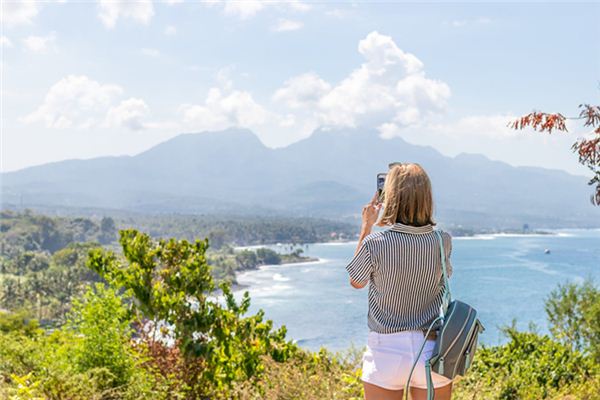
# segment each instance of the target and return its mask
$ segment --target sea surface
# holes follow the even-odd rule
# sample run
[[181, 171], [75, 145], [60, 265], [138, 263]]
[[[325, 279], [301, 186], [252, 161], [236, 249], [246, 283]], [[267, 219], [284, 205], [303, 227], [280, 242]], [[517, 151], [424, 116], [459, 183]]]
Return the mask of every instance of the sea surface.
[[[544, 307], [544, 300], [558, 284], [568, 282], [579, 283], [590, 277], [600, 284], [600, 230], [560, 230], [551, 235], [520, 235], [502, 234], [460, 238], [453, 238], [452, 263], [454, 272], [450, 284], [453, 296], [470, 304], [476, 308], [486, 329], [479, 340], [489, 345], [502, 343], [505, 339], [500, 328], [515, 321], [518, 329], [528, 329], [534, 324], [538, 332], [548, 332]], [[276, 327], [284, 324], [287, 328], [289, 337], [305, 348], [316, 350], [323, 346], [331, 350], [342, 350], [352, 345], [361, 347], [367, 342], [367, 287], [359, 290], [350, 287], [345, 267], [356, 249], [356, 242], [311, 244], [303, 247], [305, 255], [320, 258], [318, 262], [265, 266], [238, 274], [238, 283], [248, 286], [234, 292], [240, 298], [246, 289], [251, 295], [251, 313], [263, 308], [267, 318], [272, 319]], [[290, 251], [290, 245], [267, 246], [281, 252]]]

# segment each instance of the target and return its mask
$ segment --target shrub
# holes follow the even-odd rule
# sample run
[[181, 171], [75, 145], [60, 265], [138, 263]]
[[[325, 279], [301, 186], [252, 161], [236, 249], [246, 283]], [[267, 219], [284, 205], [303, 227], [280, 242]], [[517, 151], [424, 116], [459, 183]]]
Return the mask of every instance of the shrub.
[[111, 387], [123, 385], [129, 381], [132, 373], [135, 360], [133, 350], [130, 344], [131, 332], [131, 315], [120, 298], [113, 289], [106, 288], [102, 283], [88, 289], [81, 300], [76, 299], [73, 303], [73, 310], [66, 327], [81, 335], [73, 351], [73, 365], [77, 371], [82, 372], [101, 368], [106, 369], [108, 381], [102, 386]]
[[37, 320], [30, 317], [30, 316], [26, 311], [10, 312], [6, 312], [0, 311], [0, 332], [4, 333], [15, 332], [20, 332], [27, 336], [31, 336], [39, 332], [39, 324]]
[[512, 328], [506, 328], [505, 332], [509, 339], [507, 344], [487, 348], [483, 347], [478, 354], [471, 370], [465, 379], [461, 381], [460, 390], [464, 393], [480, 398], [495, 398], [507, 400], [528, 399], [543, 399], [557, 393], [561, 389], [570, 385], [581, 383], [593, 376], [595, 369], [593, 362], [577, 351], [554, 340], [548, 336], [529, 332], [519, 332]]
[[[125, 290], [125, 296], [130, 297], [132, 309], [137, 315], [139, 321], [150, 321], [149, 325], [155, 332], [148, 337], [156, 338], [156, 330], [160, 330], [158, 337], [167, 337], [173, 340], [178, 349], [176, 362], [189, 397], [219, 396], [228, 392], [234, 382], [253, 380], [265, 371], [262, 355], [268, 355], [276, 361], [285, 361], [297, 351], [297, 347], [285, 339], [286, 331], [285, 326], [274, 331], [271, 320], [264, 320], [263, 310], [252, 316], [245, 316], [250, 305], [249, 295], [246, 291], [241, 302], [236, 301], [227, 282], [220, 284], [224, 305], [216, 297], [215, 287], [206, 258], [207, 240], [191, 243], [185, 240], [178, 241], [174, 239], [155, 242], [147, 235], [133, 230], [124, 230], [119, 233], [124, 260], [117, 258], [113, 253], [100, 250], [91, 250], [87, 264], [115, 288]], [[162, 349], [153, 340], [148, 343], [150, 349]]]
[[546, 302], [545, 308], [550, 325], [550, 329], [554, 336], [565, 344], [579, 350], [590, 354], [600, 365], [600, 291], [591, 280], [587, 281], [580, 285], [569, 283], [561, 285], [551, 293]]

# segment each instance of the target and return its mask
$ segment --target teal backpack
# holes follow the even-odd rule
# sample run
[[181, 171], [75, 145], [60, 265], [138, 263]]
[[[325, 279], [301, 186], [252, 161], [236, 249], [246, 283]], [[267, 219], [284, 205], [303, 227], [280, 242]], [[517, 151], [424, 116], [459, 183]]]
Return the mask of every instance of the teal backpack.
[[465, 374], [471, 365], [477, 348], [479, 334], [485, 330], [477, 316], [477, 311], [466, 303], [456, 300], [452, 300], [447, 275], [443, 241], [440, 232], [435, 230], [440, 242], [440, 249], [442, 264], [442, 272], [444, 283], [444, 300], [438, 317], [431, 323], [426, 333], [425, 338], [411, 369], [405, 390], [405, 398], [408, 399], [408, 394], [410, 379], [423, 350], [429, 334], [437, 324], [441, 323], [431, 357], [425, 364], [427, 383], [427, 400], [434, 400], [434, 389], [431, 375], [432, 371], [451, 379]]

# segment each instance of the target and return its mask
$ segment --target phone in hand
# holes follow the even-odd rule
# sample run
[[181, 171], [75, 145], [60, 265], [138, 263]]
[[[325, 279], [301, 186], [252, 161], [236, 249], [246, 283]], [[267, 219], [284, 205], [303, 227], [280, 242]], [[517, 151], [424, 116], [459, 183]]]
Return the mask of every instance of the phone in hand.
[[377, 176], [377, 186], [378, 200], [379, 202], [383, 202], [384, 196], [384, 189], [385, 181], [387, 174], [388, 173], [378, 173]]

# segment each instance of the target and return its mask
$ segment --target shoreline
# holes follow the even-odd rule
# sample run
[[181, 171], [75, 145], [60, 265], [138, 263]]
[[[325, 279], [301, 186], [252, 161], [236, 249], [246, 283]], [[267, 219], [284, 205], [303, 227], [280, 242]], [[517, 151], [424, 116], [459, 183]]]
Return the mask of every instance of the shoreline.
[[241, 284], [237, 282], [238, 274], [253, 271], [257, 271], [264, 267], [278, 267], [289, 266], [299, 264], [315, 264], [324, 262], [325, 260], [320, 258], [314, 257], [306, 257], [306, 259], [302, 260], [283, 262], [279, 264], [266, 264], [258, 265], [255, 267], [250, 268], [246, 268], [242, 270], [235, 271], [235, 275], [236, 281], [231, 283], [231, 288], [232, 292], [238, 291], [247, 288], [251, 286], [247, 284]]

